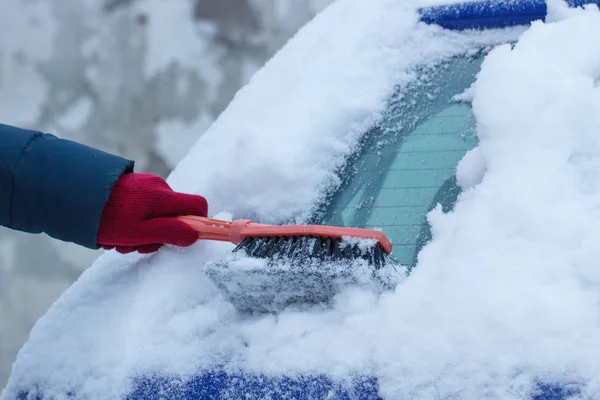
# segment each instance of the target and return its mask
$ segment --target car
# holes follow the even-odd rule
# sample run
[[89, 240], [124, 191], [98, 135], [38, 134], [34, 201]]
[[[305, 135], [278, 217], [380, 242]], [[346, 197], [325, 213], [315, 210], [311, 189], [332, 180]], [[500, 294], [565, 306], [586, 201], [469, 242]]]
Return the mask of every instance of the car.
[[[497, 46], [514, 45], [534, 21], [546, 19], [546, 1], [486, 1], [425, 6], [421, 3], [399, 4], [384, 0], [375, 2], [338, 1], [309, 24], [254, 77], [184, 159], [168, 180], [175, 188], [205, 194], [220, 218], [244, 217], [272, 223], [301, 222], [382, 229], [394, 244], [393, 256], [409, 278], [419, 270], [420, 255], [433, 236], [428, 217], [432, 211], [452, 212], [463, 190], [456, 173], [458, 164], [479, 144], [477, 120], [469, 95], [487, 57]], [[229, 244], [201, 243], [188, 250], [168, 248], [153, 256], [106, 254], [75, 283], [36, 325], [27, 344], [21, 350], [2, 400], [63, 398], [184, 399], [380, 399], [409, 398], [507, 398], [562, 399], [581, 393], [576, 379], [543, 375], [531, 389], [519, 370], [508, 373], [510, 380], [501, 392], [483, 370], [477, 377], [467, 355], [453, 362], [466, 364], [465, 371], [453, 364], [442, 367], [436, 353], [445, 351], [435, 344], [415, 352], [399, 351], [413, 366], [378, 353], [387, 372], [381, 373], [365, 353], [383, 351], [364, 344], [382, 339], [402, 347], [392, 336], [365, 337], [364, 325], [371, 321], [379, 330], [394, 329], [395, 323], [378, 317], [376, 296], [365, 291], [347, 292], [336, 299], [337, 312], [330, 312], [328, 305], [291, 309], [278, 315], [241, 313], [222, 298], [201, 269], [206, 262], [231, 250]], [[570, 7], [579, 7], [592, 1], [571, 1]], [[420, 315], [407, 314], [413, 318], [400, 323], [415, 323]], [[381, 307], [393, 307], [384, 294]], [[381, 385], [382, 379], [394, 379], [394, 385]], [[417, 331], [408, 333], [408, 338], [428, 333]], [[392, 32], [403, 36], [400, 40], [389, 36]], [[286, 126], [289, 132], [275, 131]]]

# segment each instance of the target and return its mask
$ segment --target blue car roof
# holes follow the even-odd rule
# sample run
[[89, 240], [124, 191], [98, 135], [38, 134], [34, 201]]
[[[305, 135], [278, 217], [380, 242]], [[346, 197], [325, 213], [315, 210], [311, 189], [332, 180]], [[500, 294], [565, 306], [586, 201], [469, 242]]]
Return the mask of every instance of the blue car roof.
[[[530, 24], [537, 20], [545, 20], [547, 9], [546, 0], [485, 0], [487, 1], [467, 2], [420, 8], [421, 20], [426, 23], [439, 25], [444, 28], [453, 30], [482, 29], [496, 29]], [[595, 4], [600, 5], [600, 0], [566, 0], [567, 4], [572, 7], [578, 7], [588, 4]]]

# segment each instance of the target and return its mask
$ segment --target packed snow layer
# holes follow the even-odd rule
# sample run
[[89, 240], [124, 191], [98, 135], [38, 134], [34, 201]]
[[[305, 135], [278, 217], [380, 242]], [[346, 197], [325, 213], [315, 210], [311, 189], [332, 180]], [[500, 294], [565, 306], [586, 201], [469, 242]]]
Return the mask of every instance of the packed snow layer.
[[[412, 2], [399, 4], [392, 1], [382, 1], [373, 5], [361, 5], [352, 1], [343, 1], [335, 4], [303, 30], [264, 67], [252, 77], [249, 85], [238, 92], [233, 102], [195, 145], [170, 177], [170, 183], [177, 189], [203, 193], [210, 201], [212, 211], [231, 211], [235, 218], [245, 216], [272, 223], [279, 223], [294, 218], [298, 221], [304, 221], [330, 187], [337, 185], [336, 171], [354, 149], [360, 136], [377, 121], [394, 86], [406, 84], [415, 78], [414, 68], [419, 64], [436, 62], [468, 50], [478, 44], [491, 43], [507, 39], [504, 32], [466, 35], [434, 33], [440, 29], [422, 26], [413, 33], [418, 16]], [[190, 179], [190, 171], [197, 175]]]
[[[222, 299], [203, 271], [204, 264], [229, 252], [231, 245], [201, 242], [189, 249], [168, 248], [152, 256], [106, 254], [87, 271], [37, 324], [17, 360], [4, 400], [23, 390], [39, 390], [49, 396], [75, 390], [80, 398], [116, 398], [130, 389], [131, 378], [157, 372], [185, 377], [225, 360], [247, 371], [270, 373], [324, 373], [337, 378], [355, 372], [377, 376], [383, 398], [525, 398], [539, 381], [580, 384], [583, 398], [600, 398], [599, 248], [595, 239], [600, 236], [600, 86], [600, 13], [597, 8], [571, 12], [552, 2], [552, 23], [536, 23], [522, 35], [514, 48], [504, 44], [490, 53], [471, 92], [480, 145], [458, 168], [458, 180], [466, 186], [453, 212], [444, 215], [439, 209], [430, 214], [434, 240], [422, 250], [416, 269], [395, 292], [380, 296], [370, 292], [350, 289], [339, 295], [333, 308], [244, 317]], [[185, 158], [169, 180], [176, 188], [208, 196], [213, 214], [219, 211], [276, 222], [304, 218], [336, 179], [334, 171], [353, 150], [361, 134], [376, 121], [395, 85], [412, 82], [416, 66], [441, 60], [481, 45], [513, 39], [518, 31], [454, 34], [418, 24], [413, 2], [338, 0], [297, 35], [242, 91]]]
[[[231, 99], [236, 90], [304, 23], [331, 0], [255, 0], [251, 2], [232, 0], [236, 7], [228, 7], [223, 0], [171, 0], [167, 2], [150, 0], [1, 0], [0, 5], [0, 122], [39, 129], [136, 160], [138, 170], [165, 175], [178, 163], [197, 139], [214, 120]], [[15, 357], [36, 320], [100, 253], [41, 235], [22, 234], [0, 227], [0, 390], [4, 387]], [[218, 35], [205, 34], [197, 28], [195, 3], [200, 11], [210, 7], [219, 13], [205, 16], [219, 29]], [[258, 23], [250, 27], [239, 23], [248, 15]], [[237, 36], [228, 31], [235, 27]]]

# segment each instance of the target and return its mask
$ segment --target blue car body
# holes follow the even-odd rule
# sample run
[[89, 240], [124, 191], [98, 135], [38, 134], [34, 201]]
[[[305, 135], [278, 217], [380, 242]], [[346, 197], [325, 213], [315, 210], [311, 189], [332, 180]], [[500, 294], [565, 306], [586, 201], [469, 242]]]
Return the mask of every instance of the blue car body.
[[[537, 20], [545, 20], [547, 12], [547, 4], [545, 0], [502, 0], [498, 1], [468, 2], [424, 8], [420, 10], [422, 21], [431, 24], [436, 24], [448, 29], [458, 30], [475, 29], [495, 29], [529, 24]], [[567, 4], [572, 7], [577, 7], [592, 3], [599, 4], [599, 1], [577, 0], [567, 0]]]
[[[261, 398], [278, 399], [381, 399], [377, 379], [369, 376], [359, 376], [350, 378], [341, 383], [323, 375], [285, 376], [278, 377], [249, 374], [242, 371], [231, 372], [224, 365], [223, 368], [202, 372], [182, 385], [180, 381], [163, 376], [141, 376], [134, 380], [134, 389], [126, 400], [151, 399], [152, 398], [190, 400]], [[436, 24], [447, 29], [465, 30], [470, 29], [492, 29], [529, 24], [537, 20], [544, 20], [546, 13], [546, 2], [542, 0], [495, 1], [491, 0], [473, 3], [464, 3], [431, 7], [420, 9], [423, 23]], [[564, 399], [577, 394], [577, 386], [540, 381], [537, 388], [537, 392], [532, 398], [536, 400]], [[591, 2], [584, 0], [569, 0], [570, 6], [580, 6]], [[24, 400], [33, 398], [25, 392], [18, 398]], [[33, 399], [44, 399], [43, 395], [35, 394]], [[72, 398], [77, 398], [77, 394], [72, 392]]]

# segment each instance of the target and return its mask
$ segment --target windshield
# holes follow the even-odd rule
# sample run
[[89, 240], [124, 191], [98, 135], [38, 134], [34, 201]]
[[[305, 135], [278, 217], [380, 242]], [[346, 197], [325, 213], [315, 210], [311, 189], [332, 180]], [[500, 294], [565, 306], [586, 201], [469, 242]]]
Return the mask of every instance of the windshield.
[[347, 165], [342, 174], [344, 181], [341, 187], [331, 198], [328, 206], [323, 213], [323, 224], [364, 228], [381, 228], [394, 244], [393, 258], [410, 269], [415, 265], [419, 249], [431, 238], [426, 218], [426, 213], [440, 203], [446, 212], [452, 208], [460, 191], [455, 178], [456, 165], [469, 149], [476, 147], [475, 120], [469, 103], [452, 100], [455, 96], [464, 92], [472, 84], [480, 68], [483, 55], [473, 57], [456, 58], [430, 71], [423, 71], [421, 80], [406, 91], [399, 91], [393, 96], [380, 124], [367, 134], [360, 151]]

